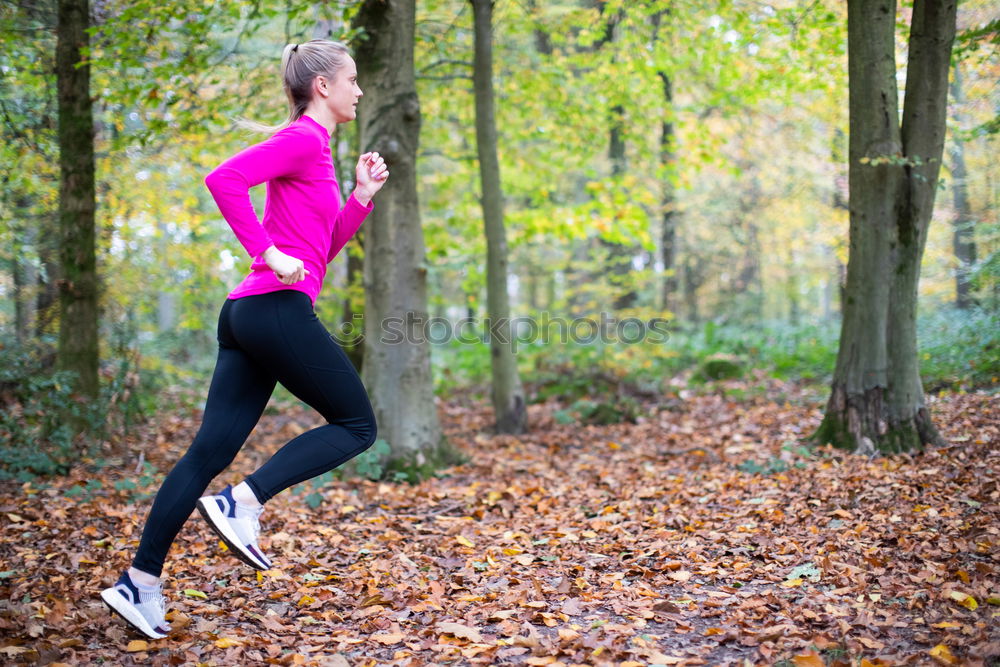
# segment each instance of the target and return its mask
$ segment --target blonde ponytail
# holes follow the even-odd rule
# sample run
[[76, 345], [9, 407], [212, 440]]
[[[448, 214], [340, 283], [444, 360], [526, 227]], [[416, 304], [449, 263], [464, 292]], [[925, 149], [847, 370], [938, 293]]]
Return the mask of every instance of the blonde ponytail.
[[312, 83], [317, 76], [326, 76], [332, 80], [350, 56], [348, 48], [343, 43], [326, 40], [312, 40], [306, 43], [286, 45], [283, 50], [281, 64], [281, 76], [285, 93], [288, 99], [289, 112], [287, 117], [280, 125], [272, 126], [244, 119], [236, 121], [239, 126], [256, 132], [273, 133], [285, 128], [302, 117], [311, 100], [312, 92]]

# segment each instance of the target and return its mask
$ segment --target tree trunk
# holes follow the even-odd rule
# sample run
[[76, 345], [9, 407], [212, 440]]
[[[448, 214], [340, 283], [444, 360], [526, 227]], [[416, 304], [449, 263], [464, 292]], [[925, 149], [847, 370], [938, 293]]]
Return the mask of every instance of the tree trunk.
[[365, 0], [354, 20], [355, 27], [363, 30], [356, 47], [358, 78], [366, 92], [359, 105], [358, 118], [362, 149], [378, 151], [385, 159], [391, 174], [364, 226], [364, 271], [366, 330], [364, 345], [364, 379], [371, 396], [381, 438], [391, 447], [390, 458], [406, 465], [436, 465], [449, 459], [452, 452], [443, 438], [434, 401], [429, 344], [422, 332], [427, 318], [425, 251], [416, 187], [416, 161], [421, 117], [415, 86], [414, 60], [415, 0]]
[[692, 257], [689, 252], [685, 259], [683, 277], [683, 293], [686, 311], [686, 320], [692, 324], [698, 324], [700, 320], [698, 297], [698, 289], [705, 283], [705, 260], [699, 257]]
[[[361, 332], [360, 323], [363, 319], [363, 310], [359, 312], [355, 310], [352, 297], [356, 286], [364, 285], [364, 260], [358, 253], [347, 249], [346, 286], [347, 295], [344, 300], [343, 309], [343, 320], [350, 333], [345, 339], [343, 346], [345, 352], [358, 372], [363, 372], [364, 352], [363, 340], [359, 340]], [[363, 237], [359, 240], [363, 244], [364, 228], [357, 233]]]
[[955, 32], [956, 0], [918, 0], [914, 3], [902, 127], [899, 123], [894, 48], [896, 8], [893, 0], [850, 0], [848, 4], [848, 42], [850, 97], [849, 181], [851, 202], [849, 259], [843, 321], [836, 370], [824, 420], [814, 438], [863, 453], [910, 451], [941, 440], [925, 406], [919, 372], [916, 339], [917, 284], [936, 188], [944, 141], [949, 59]]
[[13, 261], [13, 276], [15, 292], [15, 335], [19, 344], [25, 345], [34, 337], [37, 318], [37, 296], [39, 284], [39, 275], [35, 262], [26, 259], [36, 254], [38, 230], [33, 221], [29, 219], [29, 210], [30, 200], [22, 196], [16, 203], [17, 215], [27, 219], [21, 232], [20, 248], [15, 250]]
[[528, 0], [527, 5], [528, 11], [535, 23], [533, 31], [536, 51], [540, 54], [547, 56], [552, 54], [552, 48], [551, 39], [548, 31], [543, 28], [539, 16], [540, 11], [536, 0]]
[[[342, 308], [340, 341], [345, 352], [358, 373], [363, 373], [364, 348], [363, 335], [364, 307], [355, 310], [359, 300], [359, 293], [363, 294], [364, 272], [363, 254], [357, 250], [364, 247], [365, 226], [363, 225], [352, 240], [344, 248], [341, 254], [346, 262], [345, 273], [345, 296]], [[342, 197], [346, 200], [354, 187], [354, 165], [361, 150], [360, 137], [356, 126], [341, 124], [336, 127], [331, 139], [334, 162]], [[331, 23], [330, 30], [339, 29], [339, 25]]]
[[[663, 310], [674, 312], [678, 309], [678, 292], [679, 288], [677, 258], [678, 244], [677, 231], [680, 221], [677, 206], [676, 185], [675, 180], [678, 170], [678, 164], [676, 146], [676, 131], [674, 125], [674, 105], [673, 82], [670, 72], [661, 68], [657, 73], [661, 81], [663, 89], [664, 109], [660, 141], [660, 163], [662, 174], [661, 208], [662, 212], [660, 241], [663, 270], [660, 291], [660, 302]], [[668, 8], [652, 15], [653, 35], [654, 44], [663, 38], [660, 33], [661, 26], [672, 17], [672, 10]], [[668, 33], [664, 38], [669, 42], [670, 36], [668, 24]]]
[[[612, 241], [601, 238], [601, 245], [607, 253], [605, 268], [614, 297], [611, 308], [618, 310], [634, 307], [638, 299], [636, 291], [630, 284], [630, 277], [633, 269], [632, 262], [637, 249], [626, 243]], [[610, 107], [608, 116], [609, 124], [608, 157], [611, 167], [611, 181], [616, 186], [620, 186], [620, 181], [627, 168], [625, 132], [625, 109], [623, 104], [615, 103]], [[605, 37], [596, 45], [599, 49], [612, 44], [617, 40], [618, 26], [622, 18], [622, 10], [617, 10], [607, 16]], [[603, 14], [608, 6], [602, 3], [598, 10]], [[611, 220], [613, 227], [619, 227], [617, 220]], [[612, 55], [612, 64], [617, 59]]]
[[[824, 295], [823, 316], [824, 320], [831, 319], [833, 312], [834, 292], [841, 317], [843, 317], [843, 310], [845, 301], [846, 275], [846, 268], [837, 256], [833, 242], [824, 245], [824, 254], [829, 260], [828, 265], [835, 280], [828, 282]], [[839, 168], [834, 177], [832, 206], [837, 209], [850, 211], [848, 178]], [[832, 145], [831, 156], [833, 162], [839, 164], [849, 161], [846, 152], [847, 138], [841, 128], [835, 128]]]
[[492, 400], [495, 411], [497, 431], [501, 433], [523, 433], [526, 428], [526, 410], [524, 397], [511, 340], [509, 296], [507, 290], [508, 262], [495, 121], [492, 74], [492, 0], [471, 0], [474, 16], [474, 79], [477, 146], [482, 192], [482, 205], [487, 245], [487, 306], [491, 332], [490, 343], [492, 378]]
[[677, 230], [679, 223], [679, 217], [674, 176], [677, 170], [676, 143], [675, 127], [672, 120], [673, 106], [672, 80], [667, 73], [660, 71], [659, 75], [663, 84], [664, 98], [666, 107], [665, 119], [662, 123], [660, 157], [664, 175], [662, 183], [662, 218], [661, 243], [663, 267], [662, 306], [665, 310], [672, 311], [676, 309], [676, 301], [678, 289], [677, 270]]
[[[955, 278], [956, 295], [954, 304], [961, 309], [966, 309], [973, 305], [972, 290], [970, 272], [976, 260], [976, 248], [974, 238], [974, 228], [975, 222], [969, 201], [964, 150], [964, 142], [959, 131], [952, 135], [951, 151], [952, 165], [951, 169], [954, 210], [953, 229], [953, 249], [957, 263]], [[964, 102], [960, 65], [956, 64], [951, 90], [952, 97], [957, 107], [953, 118], [957, 130], [961, 130], [965, 124], [963, 114], [957, 110]]]
[[59, 114], [58, 131], [60, 154], [59, 230], [61, 275], [60, 290], [60, 319], [57, 361], [59, 369], [74, 372], [74, 389], [83, 395], [94, 397], [98, 394], [98, 289], [95, 248], [95, 177], [93, 117], [89, 86], [91, 69], [82, 60], [81, 50], [88, 46], [89, 0], [59, 0], [57, 30], [56, 71]]

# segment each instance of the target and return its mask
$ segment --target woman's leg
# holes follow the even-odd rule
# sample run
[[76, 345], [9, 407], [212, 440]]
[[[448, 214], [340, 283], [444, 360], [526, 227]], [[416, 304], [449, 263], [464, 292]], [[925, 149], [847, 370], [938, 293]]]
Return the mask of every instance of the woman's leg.
[[263, 503], [290, 486], [336, 468], [370, 447], [376, 439], [375, 417], [363, 384], [347, 356], [318, 320], [307, 295], [297, 291], [285, 290], [253, 298], [268, 302], [266, 310], [259, 307], [262, 303], [240, 305], [246, 300], [236, 300], [232, 314], [232, 332], [241, 349], [298, 398], [317, 410], [329, 422], [292, 439], [246, 480], [259, 502]]
[[181, 527], [193, 511], [196, 503], [211, 481], [231, 463], [260, 417], [275, 385], [275, 377], [239, 348], [232, 335], [230, 323], [232, 308], [236, 302], [227, 300], [220, 315], [219, 328], [219, 356], [210, 387], [201, 427], [189, 449], [167, 476], [158, 492], [146, 522], [133, 568], [159, 577], [167, 553]]

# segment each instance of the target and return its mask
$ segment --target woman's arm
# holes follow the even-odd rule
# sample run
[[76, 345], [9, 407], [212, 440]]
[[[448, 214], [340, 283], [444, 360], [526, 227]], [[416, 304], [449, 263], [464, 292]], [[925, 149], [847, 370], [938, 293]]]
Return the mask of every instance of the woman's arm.
[[302, 128], [290, 127], [276, 133], [266, 140], [244, 150], [222, 163], [206, 177], [205, 182], [225, 219], [242, 245], [251, 257], [258, 257], [274, 244], [254, 210], [249, 194], [249, 188], [276, 178], [296, 173], [305, 165], [312, 164], [322, 149], [316, 136]]
[[383, 158], [374, 151], [360, 156], [356, 168], [356, 188], [343, 207], [337, 214], [327, 262], [331, 261], [354, 235], [373, 207], [372, 198], [382, 187], [388, 177], [388, 170]]

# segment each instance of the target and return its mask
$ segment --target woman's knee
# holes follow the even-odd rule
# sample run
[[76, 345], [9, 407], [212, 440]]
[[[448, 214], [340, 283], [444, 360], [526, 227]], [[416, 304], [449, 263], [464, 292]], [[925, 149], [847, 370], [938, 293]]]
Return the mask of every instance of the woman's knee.
[[377, 425], [374, 417], [371, 417], [362, 427], [356, 435], [361, 443], [362, 451], [366, 450], [373, 445], [377, 438]]
[[235, 458], [236, 452], [230, 452], [229, 448], [213, 446], [198, 438], [197, 437], [177, 465], [183, 464], [193, 470], [198, 470], [202, 475], [213, 478], [226, 469]]

